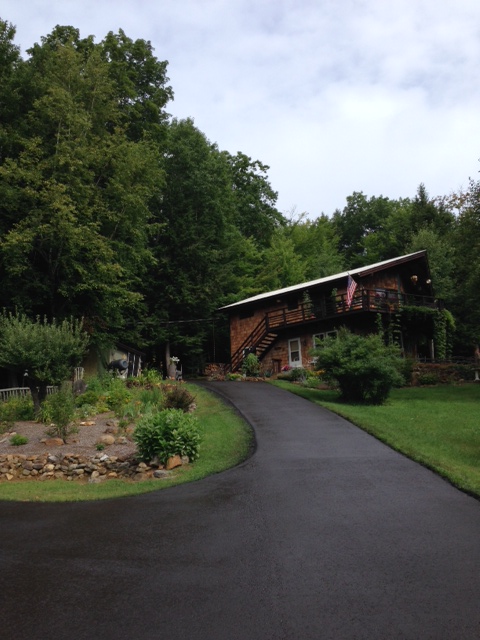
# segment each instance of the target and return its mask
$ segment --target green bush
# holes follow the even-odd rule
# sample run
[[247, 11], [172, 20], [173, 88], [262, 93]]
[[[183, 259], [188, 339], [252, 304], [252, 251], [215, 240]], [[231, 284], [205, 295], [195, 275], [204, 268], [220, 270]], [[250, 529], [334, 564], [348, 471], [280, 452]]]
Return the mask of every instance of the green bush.
[[49, 426], [49, 434], [63, 439], [76, 430], [76, 425], [73, 423], [76, 416], [75, 398], [70, 385], [66, 383], [59, 391], [49, 395], [41, 407], [41, 421]]
[[288, 372], [290, 377], [290, 380], [294, 382], [301, 381], [305, 381], [307, 377], [307, 372], [304, 368], [300, 367], [294, 367]]
[[336, 338], [327, 338], [315, 351], [317, 369], [323, 369], [328, 378], [337, 382], [343, 399], [350, 402], [370, 404], [384, 404], [393, 386], [402, 384], [403, 380], [400, 370], [402, 363], [398, 348], [393, 345], [386, 346], [381, 336], [377, 334], [365, 336], [354, 334], [343, 327], [338, 333]]
[[10, 439], [10, 444], [14, 446], [19, 446], [24, 445], [28, 443], [28, 438], [19, 434], [14, 434]]
[[141, 459], [148, 462], [157, 457], [160, 462], [165, 463], [172, 455], [188, 456], [191, 462], [198, 457], [200, 441], [200, 436], [198, 419], [191, 414], [184, 413], [181, 409], [167, 409], [157, 413], [147, 415], [140, 419], [134, 432], [133, 438], [137, 446], [138, 452]]
[[243, 380], [243, 378], [242, 374], [236, 373], [227, 373], [225, 377], [226, 380], [229, 381], [238, 381]]
[[260, 363], [258, 358], [254, 353], [249, 353], [244, 359], [242, 365], [242, 372], [245, 376], [250, 377], [257, 377], [260, 372]]
[[34, 419], [34, 410], [32, 398], [29, 394], [28, 396], [22, 396], [14, 397], [4, 402], [0, 402], [0, 422], [30, 421]]
[[75, 403], [77, 407], [82, 407], [85, 405], [95, 406], [99, 400], [100, 396], [100, 391], [90, 390], [92, 389], [88, 389], [82, 394], [78, 395], [75, 399]]
[[421, 373], [417, 375], [416, 379], [416, 383], [421, 386], [425, 386], [436, 385], [440, 382], [439, 378], [436, 373]]
[[115, 412], [115, 413], [119, 418], [123, 414], [125, 406], [132, 400], [132, 396], [129, 390], [126, 386], [125, 381], [119, 378], [113, 378], [109, 389], [106, 391], [105, 396], [106, 403], [109, 409]]

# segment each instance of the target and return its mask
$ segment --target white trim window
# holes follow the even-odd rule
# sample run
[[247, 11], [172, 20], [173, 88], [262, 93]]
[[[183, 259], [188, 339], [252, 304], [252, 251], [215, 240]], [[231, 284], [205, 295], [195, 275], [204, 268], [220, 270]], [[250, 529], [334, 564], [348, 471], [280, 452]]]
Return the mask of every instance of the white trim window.
[[300, 338], [296, 338], [288, 340], [289, 361], [289, 365], [294, 368], [303, 366], [302, 365], [301, 343]]

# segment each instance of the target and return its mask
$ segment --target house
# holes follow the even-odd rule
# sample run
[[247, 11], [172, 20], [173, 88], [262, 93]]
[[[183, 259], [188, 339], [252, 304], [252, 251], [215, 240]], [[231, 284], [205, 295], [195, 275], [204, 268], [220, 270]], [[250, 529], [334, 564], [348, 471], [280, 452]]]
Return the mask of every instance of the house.
[[[414, 307], [431, 310], [440, 308], [434, 297], [426, 250], [413, 253], [311, 281], [254, 296], [225, 306], [219, 309], [228, 315], [230, 330], [230, 369], [233, 373], [239, 369], [246, 354], [255, 353], [261, 361], [264, 369], [277, 374], [284, 366], [305, 367], [312, 364], [311, 351], [317, 341], [336, 334], [339, 327], [344, 326], [357, 333], [370, 333], [377, 330], [379, 313], [384, 327], [391, 326], [399, 311]], [[433, 358], [433, 322], [425, 324], [421, 334], [414, 326], [396, 327], [404, 353], [415, 356], [422, 355]], [[352, 285], [350, 298], [347, 292], [349, 281]]]

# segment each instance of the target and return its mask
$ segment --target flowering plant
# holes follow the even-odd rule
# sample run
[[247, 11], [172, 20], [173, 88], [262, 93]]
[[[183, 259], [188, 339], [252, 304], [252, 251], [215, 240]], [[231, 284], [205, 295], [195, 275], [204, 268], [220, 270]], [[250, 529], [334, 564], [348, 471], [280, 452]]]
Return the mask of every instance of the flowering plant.
[[175, 364], [179, 362], [179, 358], [175, 356], [171, 356], [170, 359], [170, 364]]

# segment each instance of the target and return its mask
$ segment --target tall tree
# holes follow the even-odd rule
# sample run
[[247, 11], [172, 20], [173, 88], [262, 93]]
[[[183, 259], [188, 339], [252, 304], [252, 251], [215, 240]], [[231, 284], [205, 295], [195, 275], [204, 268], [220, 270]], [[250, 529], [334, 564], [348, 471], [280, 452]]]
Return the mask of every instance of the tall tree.
[[223, 152], [231, 170], [231, 186], [233, 194], [234, 208], [234, 222], [244, 236], [253, 238], [256, 243], [262, 247], [268, 246], [277, 227], [285, 223], [285, 219], [276, 208], [277, 194], [270, 185], [267, 174], [269, 167], [258, 161], [254, 161], [246, 155], [240, 152], [233, 156], [227, 152]]
[[25, 119], [21, 153], [4, 160], [0, 167], [0, 197], [3, 219], [9, 222], [3, 233], [0, 255], [5, 275], [1, 296], [3, 304], [17, 307], [31, 314], [46, 313], [51, 317], [84, 316], [86, 324], [99, 340], [105, 333], [113, 337], [127, 327], [129, 314], [138, 315], [137, 305], [141, 304], [139, 284], [153, 258], [147, 246], [150, 218], [149, 205], [155, 193], [163, 184], [162, 158], [157, 147], [147, 140], [134, 141], [127, 138], [122, 127], [123, 116], [114, 84], [101, 51], [90, 39], [79, 40], [77, 30], [57, 27], [52, 34], [30, 50], [29, 73], [37, 95]]

